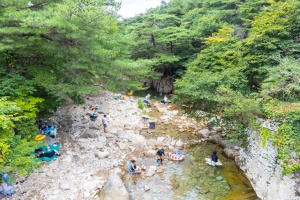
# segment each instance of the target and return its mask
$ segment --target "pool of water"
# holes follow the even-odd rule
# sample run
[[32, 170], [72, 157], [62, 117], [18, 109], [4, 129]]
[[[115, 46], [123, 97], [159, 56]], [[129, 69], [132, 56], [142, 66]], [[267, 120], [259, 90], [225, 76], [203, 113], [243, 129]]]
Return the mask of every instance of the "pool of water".
[[[233, 160], [222, 155], [222, 149], [218, 145], [207, 143], [202, 143], [184, 150], [186, 156], [183, 161], [164, 160], [164, 165], [158, 167], [158, 173], [151, 177], [144, 176], [146, 174], [138, 175], [132, 175], [126, 174], [123, 178], [126, 187], [130, 195], [130, 199], [135, 200], [191, 200], [195, 199], [204, 200], [256, 200], [258, 198], [249, 181], [241, 170], [236, 165]], [[169, 136], [186, 141], [198, 138], [189, 132], [178, 132], [178, 129], [171, 124], [157, 124], [155, 131], [151, 136]], [[223, 166], [217, 167], [211, 166], [206, 163], [205, 158], [209, 157], [213, 151], [217, 151], [219, 159], [223, 162]], [[140, 157], [136, 159], [138, 166], [142, 164], [149, 166], [154, 164], [155, 158]], [[157, 118], [163, 114], [154, 109], [148, 115]], [[151, 189], [145, 192], [145, 186]], [[148, 95], [146, 90], [145, 95]]]
[[[124, 177], [125, 185], [129, 192], [131, 199], [137, 200], [141, 199], [146, 200], [190, 200], [194, 199], [207, 200], [254, 200], [258, 199], [250, 183], [241, 170], [238, 169], [233, 161], [227, 158], [221, 154], [222, 149], [215, 145], [211, 144], [201, 144], [185, 150], [186, 156], [185, 161], [165, 161], [163, 166], [161, 166], [160, 172], [151, 177], [147, 177], [144, 175], [130, 175], [128, 174]], [[205, 162], [205, 158], [210, 156], [212, 151], [217, 151], [219, 159], [223, 162], [223, 166], [219, 167], [210, 166]], [[148, 166], [153, 164], [153, 158], [146, 158], [144, 159], [140, 159], [139, 162], [147, 165]], [[149, 191], [145, 191], [145, 184], [151, 189]]]

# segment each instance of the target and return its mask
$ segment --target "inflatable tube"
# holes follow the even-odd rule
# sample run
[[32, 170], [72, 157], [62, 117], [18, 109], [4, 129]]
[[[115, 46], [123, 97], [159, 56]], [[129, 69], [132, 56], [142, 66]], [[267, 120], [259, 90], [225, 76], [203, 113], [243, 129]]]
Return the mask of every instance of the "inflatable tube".
[[223, 165], [221, 161], [219, 160], [218, 159], [218, 163], [213, 162], [211, 159], [212, 158], [205, 158], [206, 163], [212, 166], [222, 166]]
[[173, 152], [169, 154], [169, 157], [173, 160], [183, 160], [185, 156], [184, 156], [182, 152]]
[[35, 136], [34, 140], [36, 141], [40, 141], [45, 139], [46, 137], [46, 135], [44, 134], [37, 134], [39, 135]]

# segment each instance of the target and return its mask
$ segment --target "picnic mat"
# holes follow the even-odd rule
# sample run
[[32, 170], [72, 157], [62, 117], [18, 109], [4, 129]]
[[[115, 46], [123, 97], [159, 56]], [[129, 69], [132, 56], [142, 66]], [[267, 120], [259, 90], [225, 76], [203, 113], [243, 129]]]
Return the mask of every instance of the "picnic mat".
[[[43, 153], [44, 152], [49, 152], [53, 150], [55, 150], [59, 152], [60, 150], [60, 145], [56, 144], [52, 145], [49, 145], [50, 149], [48, 150], [50, 151], [48, 151], [47, 146], [43, 146], [45, 145], [38, 147], [41, 148], [43, 149]], [[35, 159], [37, 162], [42, 161], [49, 162], [59, 157], [55, 155], [54, 156], [50, 158], [48, 157], [35, 158]]]

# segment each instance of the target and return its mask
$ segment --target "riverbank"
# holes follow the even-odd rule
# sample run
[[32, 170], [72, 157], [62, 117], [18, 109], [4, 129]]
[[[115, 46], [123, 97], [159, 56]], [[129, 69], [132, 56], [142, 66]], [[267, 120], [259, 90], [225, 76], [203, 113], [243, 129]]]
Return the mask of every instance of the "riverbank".
[[[148, 168], [146, 172], [146, 177], [154, 177], [159, 174], [167, 174], [166, 167], [174, 168], [172, 161], [167, 161], [166, 166], [155, 168], [152, 167], [153, 160], [157, 149], [163, 147], [169, 152], [175, 150], [184, 150], [198, 144], [205, 143], [209, 135], [223, 135], [218, 128], [211, 131], [207, 130], [205, 124], [188, 117], [172, 107], [171, 105], [163, 105], [158, 102], [154, 103], [153, 108], [146, 108], [146, 112], [153, 118], [156, 123], [156, 129], [149, 129], [149, 124], [144, 122], [141, 116], [145, 113], [138, 109], [136, 97], [128, 97], [123, 101], [118, 101], [114, 99], [114, 94], [107, 92], [100, 93], [102, 94], [86, 96], [86, 104], [77, 106], [71, 103], [58, 110], [50, 120], [58, 125], [58, 135], [56, 139], [57, 143], [61, 144], [61, 151], [63, 155], [56, 160], [49, 163], [43, 163], [41, 170], [35, 171], [23, 185], [27, 193], [22, 196], [15, 195], [15, 199], [100, 199], [99, 194], [104, 186], [109, 174], [117, 172], [123, 179], [127, 174], [125, 165], [128, 160], [135, 158], [138, 163], [143, 163], [147, 164]], [[89, 107], [92, 105], [100, 107], [99, 116], [96, 121], [91, 121], [86, 114], [90, 112]], [[101, 121], [103, 114], [108, 114], [108, 133], [104, 133]], [[171, 195], [169, 199], [173, 199], [172, 195], [176, 192], [170, 181], [171, 187], [167, 188]], [[129, 191], [132, 199], [139, 199], [140, 194], [135, 195]], [[149, 196], [151, 188], [148, 190], [139, 190]], [[199, 185], [198, 192], [205, 191]], [[193, 161], [194, 165], [199, 165]], [[210, 193], [206, 189], [205, 193]]]

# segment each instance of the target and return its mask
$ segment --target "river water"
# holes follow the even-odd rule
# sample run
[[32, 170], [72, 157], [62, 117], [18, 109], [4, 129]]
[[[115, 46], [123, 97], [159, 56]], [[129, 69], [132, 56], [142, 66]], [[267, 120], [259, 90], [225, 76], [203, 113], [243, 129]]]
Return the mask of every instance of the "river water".
[[[123, 178], [126, 187], [132, 200], [217, 200], [256, 200], [258, 198], [249, 181], [241, 170], [236, 165], [232, 159], [229, 159], [222, 154], [222, 150], [218, 145], [207, 143], [202, 143], [183, 150], [186, 155], [184, 161], [174, 161], [165, 159], [164, 164], [158, 167], [158, 173], [151, 177], [144, 176], [146, 174], [136, 175], [132, 175], [126, 174]], [[151, 137], [162, 136], [162, 131], [164, 136], [170, 136], [179, 139], [184, 139], [185, 141], [195, 139], [195, 135], [191, 134], [188, 132], [179, 133], [175, 131], [173, 125], [165, 125], [163, 126], [158, 125]], [[210, 166], [205, 162], [205, 158], [209, 157], [213, 151], [217, 151], [219, 159], [223, 162], [223, 166], [219, 167]], [[143, 164], [147, 166], [150, 166], [154, 164], [155, 158], [148, 158], [144, 157], [137, 159], [137, 164], [139, 165]], [[149, 116], [159, 117], [162, 114], [153, 108]], [[145, 186], [151, 189], [145, 192]]]
[[[144, 174], [140, 175], [131, 175], [127, 174], [124, 179], [126, 188], [128, 189], [131, 199], [136, 200], [189, 200], [197, 199], [202, 200], [253, 200], [258, 199], [248, 179], [244, 175], [242, 171], [237, 168], [234, 162], [221, 154], [222, 149], [215, 145], [211, 144], [201, 144], [185, 150], [186, 156], [183, 161], [164, 161], [164, 165], [159, 167], [158, 173], [152, 177], [146, 177]], [[210, 166], [205, 162], [205, 158], [210, 156], [212, 151], [217, 151], [219, 159], [223, 162], [223, 166], [219, 167]], [[148, 166], [153, 164], [154, 160], [148, 158], [141, 161]], [[149, 191], [145, 192], [145, 184], [151, 189]]]

